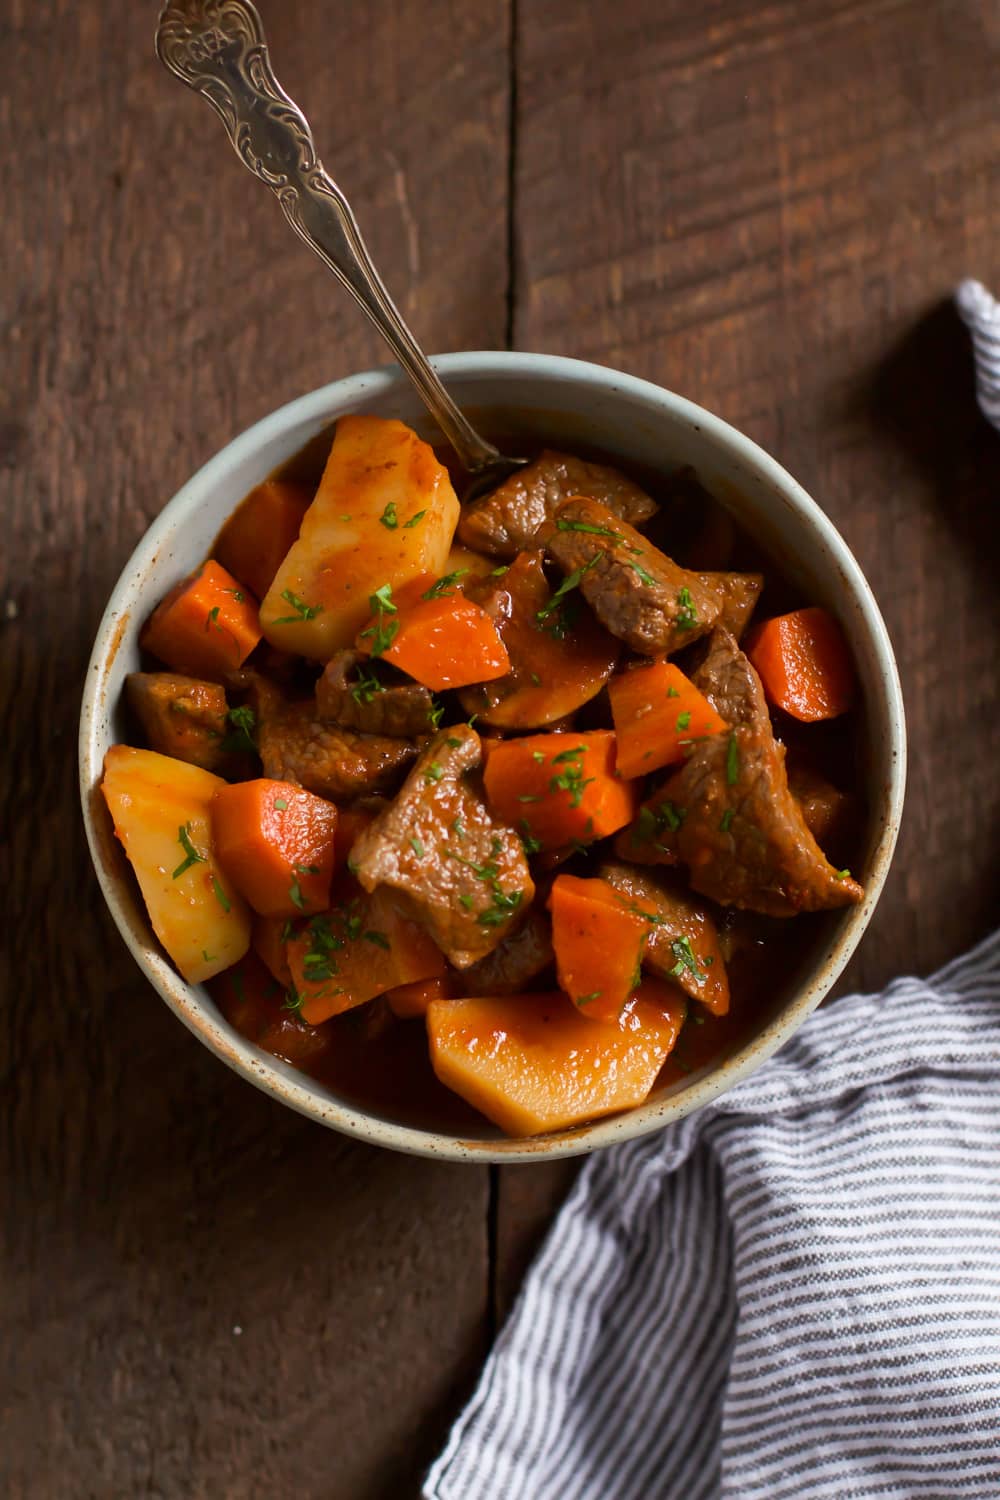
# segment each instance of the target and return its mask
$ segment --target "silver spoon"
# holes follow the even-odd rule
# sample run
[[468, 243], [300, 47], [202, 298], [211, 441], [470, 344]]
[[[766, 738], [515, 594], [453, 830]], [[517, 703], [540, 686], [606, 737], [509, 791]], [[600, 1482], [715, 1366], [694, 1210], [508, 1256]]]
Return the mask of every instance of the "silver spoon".
[[204, 96], [221, 117], [233, 146], [246, 167], [273, 191], [292, 227], [346, 287], [379, 330], [473, 481], [464, 499], [468, 500], [496, 485], [527, 460], [505, 456], [477, 432], [454, 403], [388, 293], [372, 261], [346, 197], [322, 166], [306, 116], [282, 89], [273, 72], [259, 14], [250, 0], [170, 0], [161, 11], [155, 42], [159, 60], [187, 86]]

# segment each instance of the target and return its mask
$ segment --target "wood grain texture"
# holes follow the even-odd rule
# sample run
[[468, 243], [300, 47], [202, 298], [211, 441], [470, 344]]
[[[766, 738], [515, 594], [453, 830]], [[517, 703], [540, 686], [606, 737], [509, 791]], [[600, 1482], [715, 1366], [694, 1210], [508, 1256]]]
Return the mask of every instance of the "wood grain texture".
[[[587, 6], [523, 0], [518, 9], [515, 346], [586, 357], [652, 379], [716, 411], [770, 450], [813, 494], [844, 534], [875, 590], [897, 652], [908, 718], [910, 759], [907, 805], [895, 863], [872, 926], [838, 989], [879, 986], [900, 971], [929, 971], [985, 933], [997, 917], [1000, 719], [997, 683], [999, 439], [976, 414], [967, 339], [948, 303], [955, 283], [969, 273], [1000, 285], [1000, 121], [995, 108], [1000, 25], [976, 0], [718, 0], [694, 7], [677, 0], [596, 0]], [[498, 1209], [498, 1306], [509, 1305], [503, 1267], [517, 1275], [539, 1228], [510, 1186], [511, 1206]]]
[[[275, 203], [239, 166], [212, 112], [161, 71], [151, 52], [157, 4], [9, 0], [0, 27], [4, 53], [3, 152], [4, 376], [0, 431], [5, 537], [0, 551], [3, 888], [9, 923], [4, 943], [3, 1068], [0, 1489], [7, 1497], [320, 1497], [336, 1500], [412, 1495], [482, 1352], [488, 1324], [487, 1170], [444, 1167], [369, 1150], [312, 1126], [254, 1091], [206, 1053], [144, 985], [105, 914], [89, 867], [77, 805], [75, 732], [83, 672], [99, 617], [116, 576], [148, 523], [193, 470], [240, 430], [290, 397], [387, 357], [353, 305], [289, 231]], [[362, 7], [263, 4], [278, 75], [312, 117], [323, 156], [354, 200], [374, 254], [414, 326], [433, 349], [502, 344], [506, 320], [507, 0], [376, 0]], [[458, 209], [473, 226], [456, 271], [453, 240]]]

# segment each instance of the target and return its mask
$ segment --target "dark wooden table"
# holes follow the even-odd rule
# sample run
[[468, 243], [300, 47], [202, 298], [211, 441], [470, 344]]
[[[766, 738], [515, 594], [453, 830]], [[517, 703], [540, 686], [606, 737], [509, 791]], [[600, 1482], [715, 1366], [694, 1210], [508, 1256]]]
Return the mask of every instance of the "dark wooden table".
[[[139, 535], [190, 472], [238, 431], [298, 393], [385, 358], [373, 335], [237, 164], [217, 122], [152, 60], [155, 3], [8, 0], [0, 25], [4, 65], [2, 466], [4, 542], [0, 555], [4, 943], [0, 1489], [9, 1497], [308, 1497], [407, 1500], [447, 1429], [572, 1171], [523, 1166], [495, 1172], [408, 1160], [350, 1143], [296, 1118], [236, 1078], [179, 1026], [141, 980], [106, 916], [88, 864], [76, 799], [75, 726], [83, 669], [104, 600]], [[262, 1], [279, 74], [315, 122], [323, 154], [356, 203], [377, 260], [419, 334], [433, 350], [510, 346], [578, 355], [652, 378], [709, 406], [771, 449], [828, 509], [872, 580], [897, 648], [909, 715], [912, 775], [895, 870], [848, 983], [874, 987], [902, 969], [927, 970], [984, 933], [997, 914], [997, 548], [1000, 441], [976, 415], [967, 343], [948, 302], [958, 277], [1000, 278], [1000, 27], [978, 0], [591, 0]]]

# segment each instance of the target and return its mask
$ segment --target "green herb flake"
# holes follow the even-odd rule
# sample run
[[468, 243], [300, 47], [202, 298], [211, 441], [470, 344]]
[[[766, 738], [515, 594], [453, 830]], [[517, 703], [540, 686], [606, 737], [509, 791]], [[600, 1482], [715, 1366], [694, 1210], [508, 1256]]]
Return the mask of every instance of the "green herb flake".
[[379, 519], [380, 523], [388, 530], [395, 530], [398, 526], [398, 520], [395, 502], [389, 501], [386, 505]]
[[202, 950], [202, 958], [206, 963], [210, 963], [216, 961], [216, 955], [211, 954], [206, 950]]
[[436, 761], [432, 761], [429, 765], [424, 773], [425, 782], [436, 783], [441, 781], [444, 775], [444, 771], [441, 765]]
[[719, 830], [724, 833], [729, 831], [733, 822], [734, 814], [734, 810], [728, 807], [723, 813], [718, 826]]
[[669, 686], [666, 693], [667, 698], [679, 698], [680, 694], [678, 690], [673, 686]]
[[231, 595], [237, 603], [241, 604], [245, 602], [245, 595], [238, 589], [224, 589], [223, 592]]
[[364, 940], [386, 951], [390, 951], [391, 947], [390, 941], [383, 932], [375, 930], [365, 930], [362, 935]]
[[843, 881], [851, 878], [851, 871], [847, 868], [835, 871], [836, 880]]
[[460, 818], [456, 817], [452, 824], [452, 830], [461, 841], [465, 836], [465, 828]]
[[690, 726], [692, 715], [690, 711], [685, 711], [678, 715], [676, 721], [676, 728], [680, 730], [687, 730]]
[[569, 767], [559, 775], [554, 777], [550, 781], [550, 790], [554, 792], [559, 790], [567, 792], [570, 797], [570, 808], [576, 808], [581, 805], [584, 791], [587, 786], [595, 781], [595, 777], [584, 778], [578, 764]]
[[350, 689], [350, 696], [359, 706], [371, 703], [376, 695], [384, 690], [384, 686], [373, 674], [362, 672]]
[[287, 589], [281, 592], [281, 597], [295, 612], [292, 616], [278, 618], [272, 623], [277, 625], [306, 622], [314, 618], [325, 610], [323, 605], [310, 606], [291, 590]]
[[254, 736], [256, 728], [256, 716], [250, 707], [238, 707], [228, 711], [226, 717], [228, 724], [232, 726], [232, 732], [224, 738], [221, 748], [225, 751], [255, 753], [257, 748]]
[[285, 998], [282, 1009], [299, 1015], [302, 1006], [306, 997], [297, 991], [294, 986], [289, 986], [285, 992]]
[[313, 864], [311, 865], [296, 864], [292, 867], [297, 873], [312, 876], [317, 876], [320, 872], [319, 866]]
[[533, 835], [528, 819], [524, 818], [520, 820], [522, 832], [521, 837], [525, 855], [529, 857], [540, 852], [543, 846], [542, 841]]
[[543, 763], [545, 759], [545, 756], [543, 752], [536, 750], [532, 752], [533, 760], [537, 763]]
[[602, 554], [598, 553], [586, 563], [569, 574], [559, 586], [546, 605], [536, 612], [535, 619], [540, 624], [544, 624], [555, 611], [561, 608], [567, 594], [578, 587], [582, 579], [599, 561]]
[[458, 580], [470, 571], [466, 568], [461, 568], [445, 575], [420, 596], [424, 600], [432, 600], [445, 597], [451, 597], [454, 591], [453, 587]]
[[670, 971], [671, 976], [676, 978], [682, 975], [685, 970], [689, 971], [698, 982], [704, 982], [707, 977], [706, 973], [699, 967], [691, 946], [690, 939], [686, 936], [672, 940], [670, 945], [671, 951], [677, 961]]
[[537, 794], [520, 794], [517, 800], [522, 803], [536, 803], [541, 800], [541, 796]]
[[580, 745], [571, 749], [561, 752], [552, 758], [552, 764], [557, 765], [567, 763], [576, 760], [586, 752], [586, 745]]
[[426, 850], [421, 840], [415, 836], [409, 838], [409, 843], [418, 859], [424, 859]]
[[509, 570], [510, 564], [499, 566], [491, 570], [487, 576], [491, 578], [503, 577]]
[[437, 703], [432, 701], [432, 705], [428, 711], [428, 720], [434, 729], [439, 729], [445, 710], [445, 705], [441, 703]]
[[273, 803], [274, 810], [279, 811], [287, 810], [288, 804], [286, 800], [282, 798], [276, 798]]
[[303, 911], [305, 908], [305, 902], [297, 875], [293, 874], [291, 879], [289, 891], [289, 897], [298, 910]]
[[231, 910], [231, 903], [216, 876], [213, 873], [212, 880], [213, 892], [224, 912], [229, 913]]
[[650, 587], [656, 587], [656, 579], [642, 566], [638, 562], [629, 560], [629, 565], [636, 573], [644, 584]]
[[427, 509], [422, 509], [413, 515], [409, 520], [404, 523], [404, 529], [413, 529], [423, 520], [427, 513]]
[[584, 1006], [601, 997], [604, 990], [598, 989], [586, 995], [577, 997], [575, 1002], [578, 1007]]
[[531, 671], [530, 676], [530, 682], [536, 688], [541, 686], [541, 679], [537, 673]]
[[188, 869], [198, 863], [207, 862], [206, 857], [193, 846], [190, 839], [190, 823], [178, 827], [178, 840], [185, 855], [185, 860], [172, 872], [172, 879], [176, 879]]
[[465, 910], [472, 910], [474, 903], [472, 897], [466, 894], [461, 894], [459, 897], [459, 901]]
[[738, 741], [735, 734], [731, 734], [728, 743], [726, 765], [726, 776], [727, 784], [731, 786], [736, 784], [739, 776], [740, 765]]
[[444, 740], [447, 747], [454, 749], [460, 748], [462, 744], [462, 740], [453, 736], [449, 736]]
[[690, 591], [686, 586], [679, 590], [676, 600], [678, 608], [675, 623], [679, 630], [690, 630], [698, 624], [698, 615], [691, 596]]
[[398, 621], [393, 619], [386, 620], [384, 616], [397, 614], [397, 607], [391, 600], [392, 589], [390, 584], [384, 584], [369, 597], [369, 606], [376, 620], [361, 633], [359, 639], [371, 639], [370, 653], [373, 658], [381, 656], [391, 645], [398, 631]]
[[622, 537], [618, 532], [610, 528], [560, 517], [556, 521], [557, 530], [565, 532], [578, 532], [611, 539], [616, 545], [621, 543]]

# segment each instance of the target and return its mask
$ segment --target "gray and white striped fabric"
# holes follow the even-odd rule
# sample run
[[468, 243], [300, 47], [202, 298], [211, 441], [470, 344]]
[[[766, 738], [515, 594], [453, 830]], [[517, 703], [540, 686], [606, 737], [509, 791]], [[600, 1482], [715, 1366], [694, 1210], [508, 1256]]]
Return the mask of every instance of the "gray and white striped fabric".
[[464, 1414], [425, 1483], [426, 1500], [821, 1500], [1000, 1497], [1000, 932], [929, 980], [899, 979], [883, 995], [851, 997], [815, 1014], [777, 1057], [719, 1101], [662, 1132], [592, 1157], [556, 1222]]
[[[880, 996], [855, 996], [815, 1015], [776, 1058], [714, 1105], [663, 1132], [591, 1158], [554, 1226], [463, 1415], [425, 1483], [424, 1500], [959, 1500], [1000, 1500], [1000, 932], [925, 982], [903, 978]], [[1000, 428], [1000, 306], [978, 282], [965, 281], [955, 299], [973, 338], [979, 408]]]

